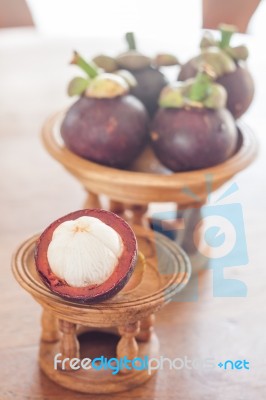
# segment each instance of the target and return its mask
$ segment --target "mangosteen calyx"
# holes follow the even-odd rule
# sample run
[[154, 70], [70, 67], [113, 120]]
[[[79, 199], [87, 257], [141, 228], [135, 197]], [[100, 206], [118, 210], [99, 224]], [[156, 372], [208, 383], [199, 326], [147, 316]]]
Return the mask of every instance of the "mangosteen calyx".
[[96, 77], [97, 76], [99, 72], [97, 66], [92, 64], [91, 62], [90, 64], [76, 51], [74, 51], [72, 59], [70, 63], [70, 64], [79, 66], [88, 76], [88, 77], [92, 79]]
[[119, 69], [119, 67], [115, 58], [112, 57], [104, 54], [100, 54], [96, 56], [91, 60], [98, 66], [98, 67], [102, 69], [106, 72], [113, 72]]
[[207, 64], [211, 66], [215, 73], [217, 77], [223, 76], [225, 74], [234, 72], [237, 68], [235, 63], [230, 56], [218, 47], [213, 46], [213, 47], [206, 48], [202, 49], [202, 53], [192, 59], [192, 65], [196, 70], [200, 70], [201, 66]]
[[115, 58], [107, 55], [101, 54], [93, 58], [93, 62], [100, 68], [101, 68], [106, 72], [116, 72], [120, 68], [128, 70], [135, 71], [153, 67], [157, 69], [164, 66], [171, 66], [180, 65], [180, 62], [176, 56], [172, 54], [168, 53], [159, 53], [153, 58], [148, 57], [137, 50], [137, 47], [134, 32], [127, 32], [125, 35], [125, 39], [127, 43], [128, 49], [127, 51], [120, 54]]
[[118, 55], [116, 58], [117, 64], [118, 62], [119, 67], [131, 70], [139, 70], [147, 68], [151, 66], [151, 62], [152, 62], [151, 58], [143, 54], [137, 50], [136, 42], [134, 33], [132, 32], [127, 32], [125, 35], [125, 39], [127, 43], [128, 47], [127, 51], [123, 53]]
[[128, 93], [129, 89], [129, 85], [128, 85], [127, 81], [120, 76], [114, 74], [108, 73], [104, 73], [99, 75], [91, 81], [85, 92], [85, 96], [87, 97], [103, 99], [106, 98], [114, 98], [118, 96], [122, 96]]
[[153, 58], [143, 54], [137, 49], [136, 41], [133, 32], [127, 32], [125, 37], [127, 44], [127, 51], [124, 52], [113, 58], [103, 54], [96, 56], [93, 60], [98, 67], [103, 69], [106, 72], [111, 72], [123, 77], [127, 82], [131, 89], [130, 93], [137, 98], [143, 103], [151, 117], [154, 115], [158, 107], [157, 103], [159, 95], [163, 87], [164, 87], [168, 84], [168, 80], [164, 74], [160, 71], [160, 67], [167, 66], [172, 66], [180, 64], [176, 56], [168, 53], [162, 53], [158, 54]]
[[102, 99], [107, 98], [113, 98], [127, 94], [131, 85], [134, 85], [134, 76], [131, 77], [129, 71], [127, 75], [121, 72], [116, 74], [106, 72], [103, 73], [93, 62], [89, 63], [77, 52], [75, 51], [71, 63], [78, 66], [86, 73], [87, 77], [76, 77], [72, 79], [68, 86], [68, 94], [71, 96], [80, 95], [84, 95], [87, 97]]
[[203, 36], [201, 41], [200, 46], [203, 52], [214, 47], [221, 49], [221, 50], [235, 62], [246, 61], [249, 55], [248, 48], [244, 45], [232, 46], [230, 45], [231, 39], [233, 35], [237, 30], [235, 26], [226, 24], [220, 24], [219, 26], [220, 36], [220, 40], [215, 40], [214, 36], [210, 32], [206, 32]]
[[125, 36], [126, 41], [128, 46], [128, 50], [120, 54], [115, 58], [102, 54], [97, 56], [93, 58], [93, 62], [99, 67], [104, 69], [104, 71], [109, 72], [114, 72], [120, 68], [128, 70], [137, 70], [149, 67], [151, 64], [151, 58], [142, 54], [138, 51], [137, 51], [135, 38], [133, 32], [127, 32]]
[[170, 66], [181, 65], [180, 61], [179, 60], [175, 55], [168, 53], [158, 53], [154, 58], [152, 62], [153, 65], [158, 68], [166, 66]]
[[162, 91], [159, 98], [159, 105], [163, 108], [186, 108], [190, 107], [195, 108], [202, 108], [219, 109], [225, 107], [227, 96], [225, 89], [221, 85], [214, 82], [216, 75], [209, 65], [206, 65], [203, 70], [198, 73], [196, 77], [183, 82], [176, 82], [165, 87]]

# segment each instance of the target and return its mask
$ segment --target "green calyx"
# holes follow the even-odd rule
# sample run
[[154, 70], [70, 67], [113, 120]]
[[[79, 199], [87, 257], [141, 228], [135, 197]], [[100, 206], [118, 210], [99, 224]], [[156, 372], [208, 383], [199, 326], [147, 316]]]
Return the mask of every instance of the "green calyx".
[[249, 57], [249, 53], [248, 48], [244, 45], [238, 45], [240, 46], [230, 47], [226, 48], [225, 50], [227, 54], [228, 55], [233, 59], [236, 61], [245, 61]]
[[80, 67], [88, 76], [91, 79], [95, 78], [98, 74], [99, 72], [97, 66], [92, 63], [88, 63], [77, 51], [74, 51], [72, 60], [71, 60], [70, 64], [76, 65]]
[[208, 96], [210, 94], [212, 87], [212, 80], [210, 76], [205, 72], [199, 72], [196, 77], [195, 81], [191, 84], [190, 84], [187, 98], [193, 102], [198, 102], [202, 103]]
[[102, 69], [106, 72], [113, 72], [117, 70], [118, 69], [118, 65], [116, 59], [112, 57], [102, 54], [99, 55], [93, 58], [93, 61], [98, 67]]
[[138, 70], [146, 68], [150, 66], [152, 61], [150, 57], [144, 55], [135, 50], [131, 50], [129, 51], [121, 54], [116, 57], [116, 61], [119, 67], [125, 69], [134, 70]]
[[95, 57], [94, 56], [93, 61], [94, 63], [105, 72], [109, 73], [113, 73], [120, 76], [124, 79], [125, 79], [129, 86], [134, 88], [137, 84], [137, 82], [135, 78], [128, 70], [124, 69], [119, 69], [118, 63], [117, 62], [115, 58], [110, 57], [106, 55], [99, 55]]
[[223, 49], [225, 49], [230, 46], [230, 42], [233, 35], [237, 30], [237, 28], [233, 25], [224, 24], [220, 24], [219, 27], [221, 38], [219, 42], [219, 47]]
[[220, 85], [213, 82], [214, 76], [212, 71], [208, 70], [207, 66], [206, 69], [198, 73], [196, 77], [183, 82], [179, 82], [166, 86], [162, 91], [160, 95], [159, 102], [160, 107], [165, 108], [204, 108], [217, 109], [225, 107], [227, 96], [225, 89]]
[[127, 32], [125, 35], [125, 39], [127, 43], [128, 47], [129, 52], [130, 51], [133, 50], [137, 50], [136, 42], [134, 33], [132, 32]]
[[71, 63], [78, 66], [86, 73], [86, 77], [76, 77], [71, 80], [68, 86], [68, 92], [69, 96], [84, 95], [87, 97], [98, 98], [113, 98], [119, 96], [125, 95], [129, 91], [130, 83], [129, 84], [130, 78], [128, 77], [126, 78], [123, 74], [107, 73], [103, 73], [94, 62], [87, 62], [79, 53], [75, 51], [72, 59]]
[[81, 95], [87, 88], [90, 82], [90, 80], [82, 77], [75, 77], [69, 82], [67, 90], [68, 95], [72, 97], [72, 96]]
[[215, 40], [214, 36], [209, 32], [205, 32], [202, 38], [200, 45], [202, 51], [208, 52], [210, 49], [217, 48], [224, 52], [233, 62], [244, 61], [248, 59], [249, 53], [247, 48], [245, 45], [235, 46], [230, 46], [231, 39], [233, 35], [237, 30], [235, 26], [224, 24], [219, 25], [220, 36], [220, 40]]
[[153, 65], [158, 68], [166, 66], [173, 66], [182, 64], [180, 62], [175, 55], [168, 53], [158, 53], [153, 60]]
[[116, 57], [116, 61], [119, 67], [119, 68], [133, 70], [138, 70], [146, 68], [150, 66], [152, 61], [150, 57], [144, 55], [137, 50], [136, 42], [134, 33], [132, 32], [127, 32], [125, 35], [125, 39], [128, 47], [127, 51], [121, 54], [120, 54]]
[[234, 72], [236, 69], [236, 65], [230, 56], [218, 47], [210, 47], [202, 50], [201, 54], [196, 57], [192, 60], [193, 66], [194, 64], [195, 69], [200, 70], [201, 66], [207, 64], [211, 66], [214, 72], [217, 77], [224, 75], [224, 74]]
[[159, 99], [159, 106], [163, 108], [181, 108], [185, 106], [186, 99], [185, 94], [185, 83], [183, 82], [175, 82], [170, 85], [165, 86], [162, 90]]
[[115, 72], [120, 69], [132, 71], [148, 68], [152, 66], [158, 68], [168, 66], [180, 65], [179, 61], [175, 55], [168, 53], [161, 53], [155, 56], [153, 59], [139, 52], [137, 49], [135, 37], [133, 32], [128, 32], [124, 35], [129, 49], [125, 52], [120, 54], [116, 57], [111, 57], [107, 55], [101, 54], [93, 58], [93, 62], [100, 68], [107, 72]]
[[99, 98], [97, 99], [109, 98], [109, 99], [124, 95], [129, 92], [129, 86], [125, 80], [120, 76], [114, 74], [104, 73], [99, 75], [94, 79], [91, 82], [85, 92], [86, 97]]
[[234, 47], [230, 46], [230, 42], [232, 37], [235, 32], [237, 32], [237, 28], [233, 25], [222, 24], [219, 26], [221, 37], [220, 41], [218, 43], [219, 47], [225, 51], [233, 60], [238, 61], [242, 60], [244, 61], [248, 58], [249, 54], [247, 47], [245, 45], [235, 46]]

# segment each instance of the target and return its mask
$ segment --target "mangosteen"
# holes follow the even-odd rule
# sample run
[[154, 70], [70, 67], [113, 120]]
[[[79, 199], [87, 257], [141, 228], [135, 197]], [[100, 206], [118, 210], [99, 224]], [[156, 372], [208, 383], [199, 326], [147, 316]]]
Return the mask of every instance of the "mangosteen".
[[160, 108], [157, 112], [152, 122], [151, 139], [152, 145], [156, 154], [159, 159], [166, 167], [175, 172], [190, 171], [210, 167], [223, 162], [235, 153], [237, 142], [237, 129], [233, 116], [225, 107], [227, 94], [224, 88], [219, 84], [213, 82], [213, 71], [206, 67], [206, 69], [198, 73], [196, 77], [184, 82], [177, 82], [164, 88], [159, 99]]
[[131, 88], [131, 93], [143, 102], [151, 116], [153, 116], [158, 107], [158, 98], [162, 89], [168, 82], [166, 76], [158, 69], [163, 66], [170, 66], [179, 64], [177, 58], [171, 54], [159, 54], [153, 59], [137, 51], [134, 35], [131, 31], [126, 34], [126, 39], [129, 50], [126, 52], [119, 55], [115, 58], [103, 55], [96, 56], [93, 60], [98, 66], [109, 72], [113, 72], [117, 69], [121, 68], [130, 72], [136, 78], [137, 85]]
[[183, 65], [179, 74], [178, 79], [183, 81], [196, 75], [202, 63], [209, 63], [214, 69], [217, 75], [217, 83], [221, 84], [226, 90], [228, 95], [227, 102], [227, 107], [231, 112], [235, 118], [238, 118], [246, 112], [252, 102], [254, 95], [254, 81], [247, 67], [246, 62], [248, 55], [248, 51], [246, 46], [242, 45], [234, 47], [230, 46], [231, 37], [235, 31], [235, 27], [227, 25], [220, 25], [221, 39], [217, 41], [210, 33], [205, 34], [201, 42], [201, 54], [193, 58]]
[[108, 73], [103, 73], [96, 67], [92, 64], [87, 63], [78, 53], [75, 53], [72, 63], [76, 64], [82, 68], [87, 74], [86, 78], [80, 77], [74, 78], [70, 83], [68, 90], [70, 95], [80, 95], [80, 97], [68, 110], [62, 123], [61, 130], [61, 134], [66, 146], [77, 155], [97, 163], [117, 168], [124, 168], [130, 164], [137, 156], [145, 146], [149, 135], [148, 130], [149, 122], [149, 118], [145, 108], [141, 102], [134, 96], [128, 94], [130, 85], [135, 80], [129, 73], [120, 75]]
[[129, 279], [136, 264], [137, 252], [137, 245], [135, 236], [132, 230], [124, 220], [111, 212], [98, 209], [86, 209], [71, 213], [53, 222], [41, 235], [36, 245], [35, 256], [36, 269], [45, 285], [55, 294], [74, 302], [89, 304], [106, 300], [114, 295], [123, 288]]

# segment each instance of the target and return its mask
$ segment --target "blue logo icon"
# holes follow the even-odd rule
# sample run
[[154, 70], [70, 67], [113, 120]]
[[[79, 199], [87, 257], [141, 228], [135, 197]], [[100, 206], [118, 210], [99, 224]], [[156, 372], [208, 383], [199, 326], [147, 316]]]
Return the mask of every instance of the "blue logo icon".
[[[238, 187], [234, 182], [218, 199], [215, 203], [210, 201], [210, 194], [208, 197], [208, 203], [199, 208], [191, 208], [179, 211], [165, 211], [153, 214], [153, 220], [155, 225], [155, 229], [166, 235], [177, 242], [188, 254], [191, 259], [193, 268], [198, 267], [192, 263], [201, 259], [205, 267], [213, 270], [213, 297], [245, 297], [247, 294], [247, 289], [245, 283], [238, 279], [225, 279], [224, 274], [224, 268], [244, 266], [248, 264], [248, 256], [243, 213], [241, 204], [236, 202], [230, 203], [223, 201], [233, 194], [238, 191]], [[197, 284], [195, 277], [190, 285], [195, 285], [190, 292], [186, 291], [183, 295], [177, 296], [176, 301], [195, 301], [197, 298]], [[196, 196], [186, 190], [195, 201]]]

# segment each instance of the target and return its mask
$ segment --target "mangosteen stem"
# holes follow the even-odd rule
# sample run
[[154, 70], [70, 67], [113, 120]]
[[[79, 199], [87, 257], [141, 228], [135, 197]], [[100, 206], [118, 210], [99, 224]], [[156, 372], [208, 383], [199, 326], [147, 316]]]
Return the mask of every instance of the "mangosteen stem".
[[219, 45], [222, 49], [229, 47], [230, 45], [231, 38], [236, 31], [236, 27], [233, 25], [221, 24], [219, 27], [220, 33], [221, 31], [221, 39]]
[[135, 37], [133, 32], [127, 32], [125, 36], [127, 44], [128, 44], [128, 49], [131, 50], [137, 50], [136, 44]]
[[189, 99], [196, 102], [200, 102], [204, 100], [208, 95], [211, 89], [211, 84], [213, 80], [213, 78], [205, 71], [203, 71], [198, 73], [195, 79], [195, 81], [192, 85], [190, 89], [189, 95]]
[[70, 63], [78, 66], [84, 71], [85, 71], [88, 76], [92, 79], [96, 77], [99, 73], [97, 69], [93, 64], [89, 63], [76, 51], [74, 51], [73, 57]]

